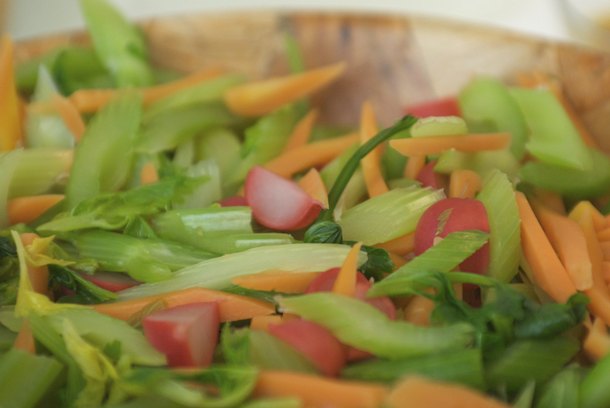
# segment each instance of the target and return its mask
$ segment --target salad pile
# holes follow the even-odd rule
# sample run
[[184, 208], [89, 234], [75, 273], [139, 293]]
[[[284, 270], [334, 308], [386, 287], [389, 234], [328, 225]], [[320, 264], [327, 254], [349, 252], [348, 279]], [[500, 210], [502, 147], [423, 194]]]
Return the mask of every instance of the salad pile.
[[337, 79], [348, 67], [342, 63], [306, 70], [294, 41], [287, 41], [292, 74], [254, 82], [218, 68], [182, 76], [150, 66], [144, 36], [105, 0], [80, 0], [93, 44], [89, 47], [66, 45], [15, 67], [11, 40], [3, 36], [0, 46], [0, 407], [279, 407], [610, 407], [610, 288], [610, 159], [587, 133], [552, 78], [530, 75], [514, 88], [492, 78], [474, 78], [457, 96], [411, 107], [387, 129], [378, 129], [372, 104], [363, 103], [360, 123], [347, 131], [318, 123], [308, 96]]

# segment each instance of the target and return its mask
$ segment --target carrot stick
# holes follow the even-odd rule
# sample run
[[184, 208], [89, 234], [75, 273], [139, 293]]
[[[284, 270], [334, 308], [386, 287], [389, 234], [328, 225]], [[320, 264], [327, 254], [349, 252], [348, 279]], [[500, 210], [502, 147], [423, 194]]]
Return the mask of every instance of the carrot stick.
[[163, 294], [144, 297], [122, 301], [94, 305], [93, 308], [98, 312], [123, 320], [128, 320], [134, 315], [153, 302], [164, 301], [169, 308], [191, 303], [200, 302], [218, 302], [221, 321], [231, 321], [249, 319], [255, 316], [270, 314], [274, 313], [274, 307], [269, 303], [253, 299], [243, 296], [203, 288], [195, 287]]
[[600, 247], [602, 251], [603, 257], [604, 260], [609, 261], [610, 261], [610, 242], [604, 241], [606, 242], [600, 242]]
[[406, 255], [414, 251], [414, 233], [412, 232], [389, 241], [382, 243], [374, 245], [376, 247], [384, 249], [387, 251], [395, 253], [402, 256]]
[[600, 242], [606, 241], [610, 241], [610, 227], [605, 227], [607, 228], [602, 229], [597, 232], [597, 237]]
[[159, 178], [157, 170], [154, 164], [148, 161], [142, 168], [140, 172], [140, 180], [141, 184], [151, 184], [157, 182]]
[[597, 361], [610, 352], [610, 338], [607, 327], [603, 320], [599, 318], [595, 318], [592, 324], [586, 325], [588, 330], [588, 331], [583, 342], [583, 349], [589, 358], [593, 361]]
[[14, 341], [13, 346], [18, 349], [20, 349], [29, 353], [34, 354], [36, 353], [35, 341], [28, 321], [24, 320]]
[[[149, 104], [182, 90], [193, 86], [204, 81], [212, 79], [221, 75], [223, 71], [216, 68], [205, 69], [168, 83], [145, 88], [139, 90], [142, 94], [144, 104]], [[83, 89], [72, 93], [69, 98], [79, 112], [86, 113], [90, 113], [95, 112], [100, 109], [118, 94], [120, 91], [112, 89]]]
[[603, 214], [589, 201], [582, 201], [577, 203], [570, 212], [570, 214], [574, 214], [575, 217], [579, 218], [582, 216], [579, 214], [586, 214], [592, 218], [594, 225], [596, 231], [601, 231], [605, 229], [608, 225], [607, 221]]
[[426, 159], [425, 155], [413, 155], [408, 158], [407, 163], [404, 169], [404, 177], [409, 179], [416, 180], [416, 179], [420, 172], [426, 164]]
[[610, 261], [604, 261], [602, 262], [602, 266], [601, 268], [602, 274], [606, 283], [610, 284]]
[[448, 136], [432, 136], [391, 140], [390, 145], [400, 153], [406, 156], [437, 154], [452, 149], [464, 152], [474, 152], [503, 149], [509, 145], [511, 140], [510, 134], [505, 132], [499, 133], [475, 134]]
[[335, 80], [344, 72], [346, 67], [345, 63], [337, 63], [328, 66], [296, 74], [253, 82], [229, 89], [224, 96], [225, 102], [232, 112], [244, 116], [261, 116], [271, 112], [283, 105], [300, 99], [312, 94]]
[[[369, 197], [373, 197], [389, 191], [388, 187], [384, 180], [380, 165], [381, 153], [381, 146], [378, 146], [361, 160], [361, 166], [365, 183]], [[360, 128], [360, 136], [361, 144], [365, 143], [374, 136], [378, 131], [374, 110], [370, 102], [366, 101], [362, 106]]]
[[535, 213], [547, 236], [576, 288], [581, 291], [589, 289], [593, 286], [592, 265], [587, 246], [587, 242], [583, 231], [577, 222], [567, 217], [556, 213], [536, 201], [532, 201]]
[[318, 276], [319, 272], [288, 272], [281, 270], [269, 270], [264, 272], [236, 277], [232, 279], [232, 283], [245, 288], [257, 290], [276, 291], [288, 293], [303, 293], [312, 281]]
[[51, 101], [56, 111], [60, 115], [66, 126], [74, 136], [77, 141], [80, 141], [85, 131], [86, 127], [84, 122], [79, 112], [71, 101], [71, 100], [58, 94], [54, 94], [51, 99]]
[[45, 195], [29, 196], [13, 198], [8, 201], [7, 207], [7, 211], [10, 224], [13, 225], [19, 223], [28, 223], [37, 218], [63, 199], [65, 195], [59, 194], [47, 194]]
[[295, 148], [300, 147], [306, 144], [311, 134], [314, 125], [318, 117], [319, 113], [318, 109], [312, 109], [296, 124], [292, 132], [287, 141], [283, 151], [286, 152]]
[[256, 316], [251, 319], [250, 325], [250, 329], [255, 330], [267, 331], [270, 325], [278, 324], [282, 323], [283, 320], [281, 315], [259, 315], [261, 316]]
[[370, 383], [332, 379], [318, 376], [294, 372], [282, 371], [260, 371], [254, 392], [255, 397], [298, 397], [306, 407], [360, 408], [377, 408], [381, 406], [387, 392], [384, 386]]
[[389, 251], [388, 250], [388, 254], [396, 269], [402, 266], [407, 263], [407, 261], [404, 257], [399, 254]]
[[435, 305], [433, 301], [425, 297], [421, 296], [413, 296], [407, 305], [404, 309], [404, 320], [419, 326], [428, 326], [430, 323], [430, 317]]
[[464, 169], [457, 169], [452, 172], [450, 177], [449, 192], [449, 197], [466, 198], [474, 198], [476, 194], [480, 191], [482, 184], [480, 176], [475, 171]]
[[559, 214], [566, 215], [566, 210], [565, 205], [561, 196], [557, 193], [551, 191], [540, 189], [536, 189], [534, 193], [535, 196], [538, 201], [549, 209], [554, 211]]
[[516, 196], [518, 206], [521, 219], [521, 236], [523, 251], [526, 260], [531, 267], [536, 284], [557, 302], [563, 303], [572, 295], [576, 292], [576, 288], [572, 282], [566, 270], [559, 259], [536, 217], [525, 196], [519, 191]]
[[342, 265], [333, 286], [332, 291], [334, 293], [346, 296], [354, 296], [356, 287], [357, 269], [358, 256], [363, 243], [358, 242], [351, 248]]
[[307, 169], [325, 164], [340, 155], [343, 151], [351, 146], [358, 141], [358, 135], [354, 134], [349, 134], [341, 137], [315, 142], [293, 149], [278, 156], [265, 164], [264, 167], [273, 172], [283, 177], [290, 178], [294, 174]]
[[509, 408], [509, 405], [503, 403], [497, 400], [478, 392], [460, 385], [445, 383], [414, 376], [408, 376], [393, 387], [386, 401], [387, 408], [396, 408], [411, 407], [415, 408], [432, 407], [457, 408], [461, 407], [476, 408]]
[[299, 185], [308, 195], [322, 204], [323, 208], [329, 208], [328, 197], [328, 192], [319, 172], [315, 168], [311, 168], [298, 182]]
[[12, 41], [8, 35], [5, 35], [0, 38], [0, 151], [8, 151], [14, 149], [17, 145], [22, 135], [22, 116], [20, 106], [20, 102], [15, 85], [14, 74], [14, 64], [13, 45]]

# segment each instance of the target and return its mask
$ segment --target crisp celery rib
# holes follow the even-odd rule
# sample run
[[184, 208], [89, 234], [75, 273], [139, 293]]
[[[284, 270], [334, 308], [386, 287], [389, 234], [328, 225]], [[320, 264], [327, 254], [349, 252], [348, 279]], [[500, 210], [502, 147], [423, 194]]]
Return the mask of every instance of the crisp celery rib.
[[[193, 287], [202, 287], [214, 289], [223, 289], [230, 285], [234, 277], [261, 272], [271, 269], [278, 269], [288, 272], [314, 272], [323, 271], [341, 265], [350, 249], [348, 245], [332, 244], [310, 244], [301, 243], [289, 245], [277, 245], [260, 247], [204, 261], [192, 266], [176, 271], [172, 277], [166, 281], [141, 285], [119, 292], [119, 299], [128, 299], [157, 294]], [[366, 261], [366, 255], [361, 252], [359, 258], [359, 266]]]
[[605, 354], [607, 355], [597, 362], [597, 363], [585, 377], [580, 386], [580, 407], [585, 408], [604, 408], [610, 406], [610, 387], [608, 387], [608, 378], [610, 378], [610, 354]]
[[0, 174], [2, 175], [0, 178], [0, 228], [4, 228], [8, 226], [9, 222], [7, 211], [8, 202], [11, 184], [14, 177], [15, 170], [21, 158], [23, 151], [21, 150], [13, 150], [11, 152], [0, 154]]
[[47, 192], [66, 178], [72, 165], [73, 157], [73, 152], [70, 150], [47, 148], [32, 148], [23, 150], [20, 158], [13, 175], [13, 180], [10, 187], [10, 197], [16, 197], [41, 194]]
[[303, 355], [299, 353], [288, 344], [266, 332], [262, 331], [250, 331], [249, 336], [249, 348], [250, 360], [252, 364], [261, 369], [294, 371], [315, 374], [317, 371], [310, 361]]
[[419, 119], [410, 130], [411, 137], [447, 136], [450, 135], [463, 135], [468, 133], [468, 129], [466, 123], [462, 118], [454, 116], [450, 116], [446, 117], [431, 117]]

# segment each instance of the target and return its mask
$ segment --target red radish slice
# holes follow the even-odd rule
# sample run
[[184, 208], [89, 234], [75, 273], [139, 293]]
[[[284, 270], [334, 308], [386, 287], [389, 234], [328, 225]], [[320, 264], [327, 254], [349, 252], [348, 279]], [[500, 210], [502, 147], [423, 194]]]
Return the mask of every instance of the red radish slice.
[[433, 116], [461, 116], [461, 112], [456, 98], [452, 97], [448, 97], [446, 98], [438, 99], [407, 107], [405, 111], [409, 114], [413, 115], [419, 118], [423, 118]]
[[81, 273], [80, 276], [98, 286], [109, 291], [116, 292], [136, 286], [141, 283], [122, 273], [112, 272], [97, 272], [91, 275], [85, 273]]
[[[424, 212], [417, 225], [415, 233], [415, 252], [418, 256], [432, 246], [437, 238], [442, 238], [453, 232], [471, 230], [490, 231], [487, 213], [482, 203], [476, 199], [462, 198], [446, 198], [435, 203]], [[484, 274], [489, 264], [489, 245], [486, 244], [460, 265], [460, 269], [464, 271]]]
[[276, 325], [269, 325], [268, 332], [277, 338], [287, 343], [310, 360], [321, 373], [328, 376], [337, 376], [345, 364], [346, 360], [346, 353], [344, 347], [334, 335], [325, 328], [315, 323], [305, 320], [296, 319], [286, 321]]
[[245, 198], [241, 196], [230, 196], [232, 197], [227, 197], [219, 201], [219, 203], [222, 207], [239, 206], [248, 206], [248, 204]]
[[447, 184], [444, 175], [438, 173], [433, 170], [437, 162], [435, 161], [430, 161], [421, 169], [416, 178], [416, 180], [420, 182], [422, 186], [435, 188], [436, 189], [445, 188], [446, 184]]
[[218, 337], [220, 323], [218, 306], [217, 302], [203, 302], [183, 305], [153, 313], [145, 317], [142, 322], [145, 336], [154, 347], [166, 356], [170, 367], [205, 367], [211, 364]]
[[322, 204], [312, 198], [295, 183], [279, 176], [257, 165], [249, 171], [245, 184], [245, 197], [248, 204], [252, 209], [254, 218], [262, 225], [271, 229], [285, 231], [292, 231], [301, 229], [308, 226], [316, 219], [322, 208]]

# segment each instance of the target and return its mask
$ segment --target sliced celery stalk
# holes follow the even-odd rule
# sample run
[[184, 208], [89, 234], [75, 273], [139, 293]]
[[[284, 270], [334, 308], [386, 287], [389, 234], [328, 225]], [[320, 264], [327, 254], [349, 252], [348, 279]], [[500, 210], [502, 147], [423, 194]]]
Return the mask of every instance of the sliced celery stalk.
[[302, 408], [303, 405], [301, 400], [299, 398], [287, 397], [280, 397], [276, 398], [265, 398], [255, 399], [242, 405], [242, 408]]
[[418, 220], [421, 215], [430, 205], [444, 197], [442, 190], [434, 190], [427, 188], [411, 187], [413, 188], [396, 189], [372, 198], [345, 211], [338, 223], [343, 227], [343, 235], [346, 240], [361, 241], [366, 245], [372, 245], [388, 241], [408, 233], [414, 231]]
[[189, 194], [179, 200], [173, 201], [173, 208], [200, 208], [219, 201], [222, 197], [221, 178], [220, 171], [217, 164], [214, 160], [204, 160], [192, 165], [186, 169], [186, 175], [193, 178], [203, 177], [207, 179], [197, 187]]
[[229, 125], [235, 123], [237, 118], [230, 113], [226, 107], [219, 103], [211, 103], [191, 105], [168, 111], [156, 116], [147, 123], [138, 138], [136, 150], [141, 153], [153, 154], [174, 149], [182, 143], [189, 140], [200, 132], [216, 127]]
[[[66, 179], [72, 164], [73, 158], [73, 154], [71, 150], [44, 148], [33, 148], [29, 149], [24, 149], [14, 172], [10, 187], [10, 197], [14, 197], [43, 194], [49, 191]], [[3, 178], [6, 173], [3, 170]]]
[[[431, 247], [426, 251], [401, 267], [384, 279], [374, 284], [367, 296], [400, 295], [409, 295], [416, 294], [422, 289], [412, 278], [417, 276], [416, 274], [422, 272], [449, 272], [474, 253], [487, 242], [488, 234], [477, 231], [462, 231], [449, 234], [437, 244]], [[417, 284], [413, 289], [412, 284]]]
[[18, 349], [12, 349], [0, 357], [0, 377], [2, 380], [0, 383], [0, 402], [8, 404], [12, 407], [26, 408], [35, 407], [45, 395], [49, 392], [61, 373], [63, 366], [55, 358], [38, 355], [34, 355]]
[[603, 153], [595, 149], [589, 149], [591, 160], [592, 169], [587, 171], [578, 170], [561, 167], [540, 162], [530, 162], [525, 164], [521, 169], [519, 174], [522, 180], [535, 186], [557, 192], [564, 196], [573, 199], [584, 199], [597, 197], [606, 193], [610, 187], [610, 159]]
[[436, 172], [448, 174], [457, 169], [467, 169], [472, 170], [485, 177], [491, 172], [495, 170], [501, 171], [512, 178], [516, 176], [520, 168], [520, 164], [509, 149], [503, 150], [473, 153], [466, 153], [454, 150], [449, 150], [440, 154], [434, 169]]
[[116, 272], [125, 272], [135, 279], [146, 282], [156, 281], [166, 279], [172, 276], [172, 271], [192, 265], [214, 256], [204, 251], [169, 241], [157, 239], [140, 239], [122, 234], [99, 230], [88, 230], [79, 234], [75, 234], [69, 238], [71, 243], [78, 251], [81, 258], [94, 260], [98, 262], [101, 269]]
[[392, 321], [385, 314], [369, 304], [361, 300], [328, 292], [320, 292], [311, 294], [291, 297], [284, 297], [279, 299], [280, 306], [286, 312], [295, 313], [306, 319], [317, 323], [327, 328], [344, 343], [389, 359], [399, 359], [415, 356], [435, 354], [442, 351], [457, 350], [462, 349], [474, 342], [474, 329], [471, 325], [462, 323], [436, 327], [421, 327], [402, 321]]
[[581, 369], [575, 367], [568, 367], [561, 371], [550, 380], [543, 388], [535, 408], [571, 408], [579, 406], [579, 389], [581, 378]]
[[410, 130], [411, 137], [447, 136], [448, 135], [463, 135], [468, 133], [468, 129], [466, 123], [462, 118], [454, 116], [448, 116], [444, 117], [431, 117], [418, 119], [418, 121], [414, 124]]
[[113, 88], [117, 85], [115, 81], [99, 59], [94, 49], [92, 48], [76, 46], [70, 46], [62, 48], [53, 64], [51, 72], [64, 94], [70, 94], [80, 89], [87, 88]]
[[470, 82], [459, 94], [459, 100], [460, 110], [470, 130], [475, 132], [506, 131], [511, 133], [511, 151], [517, 159], [521, 159], [525, 152], [525, 144], [527, 140], [527, 128], [525, 120], [518, 106], [511, 96], [505, 85], [499, 80], [486, 77], [479, 77]]
[[285, 245], [291, 244], [295, 241], [290, 234], [278, 233], [245, 233], [241, 234], [237, 234], [221, 235], [203, 238], [202, 237], [200, 245], [192, 245], [214, 253], [225, 254], [239, 252], [258, 247], [264, 246]]
[[10, 194], [10, 188], [17, 167], [22, 157], [23, 150], [14, 150], [9, 152], [0, 154], [0, 174], [2, 175], [0, 178], [0, 228], [4, 228], [8, 226], [9, 222], [7, 210], [8, 201]]
[[49, 52], [37, 57], [32, 58], [18, 64], [15, 70], [15, 79], [18, 90], [22, 93], [27, 94], [33, 93], [36, 87], [40, 68], [44, 67], [51, 71], [52, 70], [58, 55], [65, 49], [60, 47], [52, 50]]
[[81, 201], [94, 196], [102, 192], [114, 191], [118, 189], [127, 181], [133, 160], [133, 148], [140, 122], [141, 112], [141, 97], [134, 93], [126, 93], [107, 104], [90, 122], [84, 135], [75, 152], [74, 163], [66, 191], [67, 206], [72, 209]]
[[[357, 204], [364, 196], [366, 192], [366, 187], [362, 171], [359, 167], [354, 173], [345, 188], [338, 202], [337, 208], [335, 212], [335, 217], [340, 219], [340, 216], [345, 209], [350, 208]], [[358, 145], [354, 145], [346, 150], [339, 156], [324, 167], [320, 173], [322, 179], [327, 189], [331, 189], [344, 166], [354, 154], [358, 148]], [[405, 156], [398, 155], [403, 158]]]
[[317, 371], [311, 362], [289, 345], [266, 332], [253, 330], [249, 334], [249, 342], [250, 360], [252, 364], [260, 369], [293, 371], [316, 374]]
[[[119, 292], [119, 299], [129, 299], [193, 287], [202, 287], [214, 289], [222, 289], [231, 285], [231, 280], [236, 277], [265, 271], [271, 269], [278, 269], [288, 272], [312, 272], [323, 271], [341, 265], [350, 249], [348, 245], [332, 244], [312, 244], [299, 243], [290, 245], [264, 246], [233, 254], [229, 254], [218, 258], [211, 259], [175, 272], [171, 279], [161, 282], [141, 285]], [[362, 251], [359, 255], [358, 264], [362, 265], [366, 260], [366, 256]]]
[[489, 241], [490, 245], [490, 261], [488, 271], [489, 275], [503, 282], [510, 282], [517, 273], [521, 254], [520, 225], [520, 218], [513, 187], [507, 176], [499, 171], [493, 171], [484, 181], [482, 189], [477, 197], [484, 205], [489, 219], [490, 231]]
[[608, 378], [610, 378], [610, 354], [606, 354], [601, 360], [599, 360], [589, 373], [585, 376], [580, 385], [580, 407], [585, 408], [605, 408], [610, 406], [610, 388], [608, 385]]
[[464, 349], [397, 360], [372, 360], [354, 364], [349, 366], [342, 371], [342, 377], [366, 381], [383, 382], [392, 383], [408, 375], [421, 375], [435, 380], [459, 383], [465, 385], [479, 389], [484, 389], [482, 354], [480, 349]]
[[515, 399], [512, 404], [512, 408], [533, 408], [533, 404], [536, 388], [536, 381], [529, 381], [521, 390], [518, 395]]
[[233, 193], [225, 184], [234, 166], [236, 166], [240, 159], [241, 143], [239, 139], [235, 133], [228, 129], [222, 128], [217, 128], [204, 132], [200, 137], [195, 140], [195, 160], [214, 160], [217, 164], [220, 171], [220, 177], [222, 184], [223, 196]]
[[80, 0], [81, 9], [87, 24], [89, 32], [92, 38], [95, 50], [103, 64], [114, 77], [119, 87], [140, 86], [147, 86], [153, 84], [153, 77], [151, 69], [148, 63], [148, 51], [144, 38], [137, 28], [133, 26], [106, 0]]
[[383, 154], [381, 161], [382, 168], [386, 179], [389, 180], [403, 178], [404, 168], [407, 162], [407, 157], [401, 154], [389, 145], [387, 145]]
[[530, 131], [530, 139], [526, 145], [527, 151], [542, 162], [551, 165], [576, 170], [588, 171], [592, 169], [590, 153], [580, 136], [572, 121], [554, 94], [549, 89], [535, 89], [513, 88], [510, 92], [524, 116]]
[[565, 337], [556, 337], [551, 339], [539, 340], [526, 340], [518, 341], [509, 346], [499, 358], [489, 363], [487, 370], [487, 379], [492, 386], [503, 387], [510, 391], [518, 391], [531, 380], [538, 382], [544, 382], [560, 371], [563, 366], [574, 357], [579, 350], [580, 346], [578, 341]]
[[209, 234], [220, 235], [232, 233], [249, 233], [253, 232], [251, 224], [251, 211], [250, 207], [235, 206], [236, 207], [227, 207], [211, 206], [206, 208], [188, 209], [170, 210], [153, 217], [151, 222], [154, 229], [160, 237], [177, 241], [182, 242], [183, 236], [196, 234], [199, 238]]

